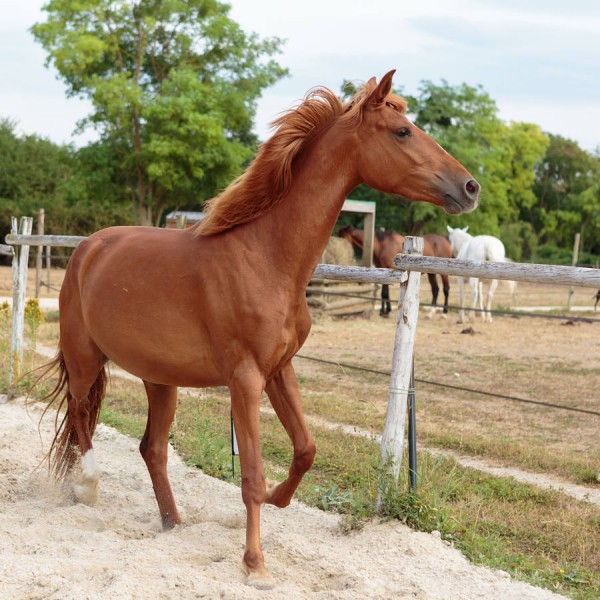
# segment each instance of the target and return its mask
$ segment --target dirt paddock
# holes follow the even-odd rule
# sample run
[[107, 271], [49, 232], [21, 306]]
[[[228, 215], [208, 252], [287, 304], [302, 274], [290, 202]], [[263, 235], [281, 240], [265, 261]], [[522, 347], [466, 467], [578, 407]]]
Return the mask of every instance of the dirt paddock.
[[171, 480], [186, 524], [163, 534], [149, 478], [137, 450], [137, 442], [101, 425], [96, 436], [97, 455], [102, 473], [99, 502], [93, 507], [73, 503], [48, 480], [45, 469], [36, 470], [50, 437], [51, 419], [44, 420], [39, 438], [37, 428], [39, 412], [27, 413], [21, 401], [0, 400], [0, 551], [0, 598], [8, 600], [169, 598], [284, 599], [322, 598], [327, 599], [484, 599], [492, 598], [532, 600], [559, 598], [553, 593], [511, 580], [508, 574], [471, 565], [461, 554], [434, 535], [414, 532], [398, 522], [370, 523], [361, 531], [343, 536], [338, 527], [338, 517], [295, 503], [283, 510], [264, 506], [262, 523], [263, 543], [267, 565], [279, 584], [274, 590], [260, 592], [245, 585], [240, 563], [243, 550], [245, 518], [239, 489], [184, 465], [172, 452], [170, 459]]

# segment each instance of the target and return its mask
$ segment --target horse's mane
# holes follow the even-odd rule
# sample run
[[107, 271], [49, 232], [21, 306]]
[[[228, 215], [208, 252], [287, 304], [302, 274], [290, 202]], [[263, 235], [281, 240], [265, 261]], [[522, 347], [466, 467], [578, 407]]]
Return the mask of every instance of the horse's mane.
[[[349, 102], [343, 103], [331, 90], [321, 87], [312, 89], [298, 106], [284, 113], [271, 124], [277, 129], [272, 137], [261, 145], [256, 157], [247, 170], [220, 194], [206, 203], [204, 209], [206, 216], [194, 228], [194, 235], [205, 236], [216, 234], [252, 220], [269, 210], [284, 197], [292, 185], [294, 160], [309, 143], [329, 128], [336, 121], [353, 128], [358, 127], [362, 120], [362, 109], [377, 84], [373, 77]], [[407, 103], [400, 97], [390, 94], [385, 102], [404, 113]]]

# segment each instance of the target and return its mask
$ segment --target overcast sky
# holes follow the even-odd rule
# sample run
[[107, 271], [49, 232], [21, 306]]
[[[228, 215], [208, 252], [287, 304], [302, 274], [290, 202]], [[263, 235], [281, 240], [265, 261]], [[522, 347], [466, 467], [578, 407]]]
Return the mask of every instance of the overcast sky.
[[[479, 85], [496, 101], [501, 119], [537, 123], [543, 130], [576, 140], [584, 149], [593, 150], [600, 146], [600, 2], [596, 0], [479, 0], [420, 0], [416, 2], [377, 0], [305, 0], [296, 3], [283, 0], [232, 0], [231, 16], [247, 31], [286, 39], [285, 52], [276, 59], [290, 70], [290, 76], [266, 91], [258, 106], [256, 130], [262, 140], [269, 135], [268, 125], [279, 112], [288, 108], [314, 86], [323, 84], [338, 93], [343, 79], [363, 81], [396, 68], [395, 84], [409, 93], [416, 93], [422, 79], [439, 83]], [[41, 0], [0, 0], [0, 117], [17, 121], [17, 132], [39, 134], [59, 143], [73, 142], [81, 146], [90, 136], [72, 136], [76, 121], [89, 112], [86, 102], [66, 98], [64, 85], [56, 79], [54, 70], [44, 68], [45, 54], [27, 30], [36, 22], [44, 19]]]

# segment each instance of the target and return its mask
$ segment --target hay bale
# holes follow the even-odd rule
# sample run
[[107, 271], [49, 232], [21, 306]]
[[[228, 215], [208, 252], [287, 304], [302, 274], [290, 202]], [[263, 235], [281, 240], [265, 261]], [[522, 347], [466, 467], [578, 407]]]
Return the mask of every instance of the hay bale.
[[[307, 300], [313, 315], [327, 314], [340, 317], [369, 314], [372, 310], [374, 298], [378, 287], [374, 284], [337, 281], [316, 278], [312, 278], [307, 290]], [[343, 238], [331, 237], [322, 258], [322, 263], [344, 266], [357, 266], [352, 244]]]
[[352, 245], [348, 240], [337, 237], [331, 237], [324, 252], [323, 263], [346, 266], [352, 266], [357, 264], [354, 255], [354, 250]]

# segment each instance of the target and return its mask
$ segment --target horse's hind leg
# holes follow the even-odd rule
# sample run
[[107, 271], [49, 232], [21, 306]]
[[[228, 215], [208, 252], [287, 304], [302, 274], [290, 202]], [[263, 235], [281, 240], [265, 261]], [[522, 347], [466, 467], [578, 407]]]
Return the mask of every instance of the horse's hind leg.
[[[473, 316], [474, 310], [477, 304], [477, 300], [479, 299], [479, 304], [480, 310], [483, 310], [482, 291], [482, 284], [481, 280], [477, 278], [471, 277], [469, 280], [471, 291], [471, 307], [468, 319], [471, 320]], [[481, 317], [484, 317], [483, 312]]]
[[61, 327], [61, 349], [66, 370], [68, 374], [67, 409], [64, 451], [58, 461], [67, 463], [64, 467], [65, 474], [72, 470], [77, 457], [73, 447], [78, 447], [81, 458], [81, 473], [73, 479], [73, 491], [76, 498], [86, 504], [94, 504], [97, 498], [97, 487], [99, 479], [99, 470], [96, 463], [92, 441], [106, 387], [106, 377], [104, 366], [106, 360], [103, 354], [90, 338], [84, 339], [80, 331], [76, 345], [72, 345], [70, 339], [65, 339], [65, 330]]
[[449, 279], [447, 275], [441, 275], [442, 283], [443, 281], [444, 304], [443, 313], [446, 314], [448, 313], [448, 307], [450, 287], [449, 283]]
[[381, 305], [380, 316], [387, 317], [391, 311], [391, 307], [389, 291], [389, 284], [382, 284], [381, 301]]
[[489, 323], [493, 322], [493, 319], [491, 310], [493, 298], [496, 289], [498, 285], [498, 280], [491, 280], [489, 284], [487, 296], [486, 306], [486, 310], [484, 318], [486, 318]]
[[267, 383], [266, 390], [273, 407], [292, 441], [294, 452], [287, 479], [275, 487], [269, 486], [266, 501], [279, 507], [287, 506], [304, 475], [311, 467], [315, 454], [315, 442], [307, 427], [303, 414], [296, 375], [290, 361]]
[[168, 443], [169, 430], [175, 414], [177, 402], [177, 387], [155, 384], [144, 381], [146, 391], [148, 399], [148, 415], [146, 429], [140, 444], [140, 452], [147, 466], [152, 482], [164, 529], [170, 529], [181, 522], [167, 473]]

